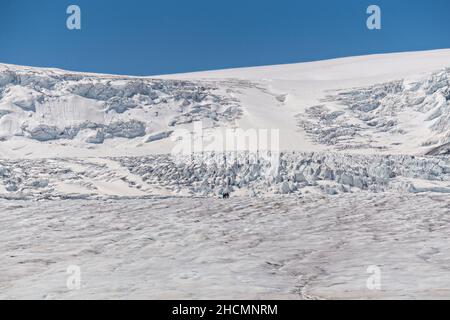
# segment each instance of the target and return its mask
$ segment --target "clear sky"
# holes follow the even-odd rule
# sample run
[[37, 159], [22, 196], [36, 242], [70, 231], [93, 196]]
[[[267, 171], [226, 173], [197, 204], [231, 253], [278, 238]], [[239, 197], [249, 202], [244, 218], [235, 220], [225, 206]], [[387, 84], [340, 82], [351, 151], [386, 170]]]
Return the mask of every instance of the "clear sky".
[[[24, 65], [55, 67], [72, 70], [137, 75], [149, 75], [237, 67], [299, 62], [346, 56], [390, 52], [450, 48], [450, 0], [444, 0], [271, 0], [34, 0], [0, 0], [0, 62]], [[366, 28], [366, 9], [371, 4], [380, 5], [382, 12], [382, 29], [374, 31]], [[82, 29], [69, 31], [66, 27], [66, 9], [71, 3], [81, 7]]]

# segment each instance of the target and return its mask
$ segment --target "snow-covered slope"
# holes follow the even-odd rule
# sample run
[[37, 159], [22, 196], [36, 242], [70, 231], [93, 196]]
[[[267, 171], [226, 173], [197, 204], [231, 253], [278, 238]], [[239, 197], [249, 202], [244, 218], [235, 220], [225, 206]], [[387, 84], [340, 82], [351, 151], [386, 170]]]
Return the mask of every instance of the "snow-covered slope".
[[[434, 157], [449, 154], [450, 132], [450, 50], [355, 57], [318, 62], [206, 72], [146, 78], [76, 73], [59, 70], [0, 65], [0, 111], [1, 193], [9, 197], [36, 197], [137, 196], [164, 194], [219, 195], [230, 192], [249, 195], [297, 193], [314, 190], [332, 194], [357, 190], [381, 191], [398, 190], [414, 192], [429, 191], [450, 192], [448, 160]], [[249, 159], [245, 144], [238, 150], [226, 143], [205, 143], [226, 129], [279, 129], [279, 149], [282, 153], [276, 171], [268, 176], [264, 170], [274, 164], [263, 160], [253, 163]], [[172, 151], [180, 146], [180, 131], [191, 132], [200, 121], [204, 130], [194, 143], [200, 138], [202, 148], [192, 150], [202, 157], [191, 158], [191, 153], [174, 160]], [[235, 163], [223, 152], [239, 151]], [[42, 158], [51, 160], [23, 162], [24, 158]], [[82, 158], [97, 158], [83, 164]], [[354, 154], [366, 155], [362, 159]]]
[[449, 97], [450, 49], [424, 52], [364, 56], [298, 64], [236, 69], [146, 78], [67, 72], [62, 70], [0, 65], [0, 151], [3, 158], [41, 157], [145, 155], [159, 153], [170, 153], [175, 144], [170, 135], [179, 128], [191, 129], [193, 121], [201, 121], [207, 129], [206, 136], [224, 128], [261, 129], [280, 129], [280, 150], [318, 151], [322, 150], [383, 153], [425, 154], [449, 142], [449, 123], [450, 116]]
[[[193, 79], [221, 79], [225, 78], [246, 80], [257, 83], [266, 90], [283, 97], [282, 108], [277, 108], [276, 113], [283, 113], [284, 119], [298, 118], [297, 128], [288, 120], [280, 120], [276, 126], [282, 130], [282, 145], [284, 150], [294, 149], [308, 151], [320, 149], [327, 144], [327, 150], [359, 150], [364, 153], [375, 152], [410, 154], [423, 154], [449, 141], [450, 89], [449, 85], [450, 67], [450, 50], [387, 54], [353, 57], [306, 63], [235, 69], [164, 76], [160, 78]], [[273, 122], [277, 121], [280, 117], [267, 114]], [[249, 116], [247, 123], [252, 123], [255, 117]], [[264, 110], [274, 110], [265, 105]]]
[[[64, 71], [0, 65], [0, 129], [1, 147], [3, 156], [66, 156], [73, 155], [80, 156], [118, 154], [124, 155], [133, 150], [151, 143], [147, 149], [158, 150], [156, 141], [169, 137], [174, 129], [196, 121], [206, 121], [211, 127], [234, 120], [240, 113], [239, 104], [231, 95], [213, 83], [204, 83], [188, 81], [177, 81], [69, 73]], [[163, 151], [171, 150], [167, 146]]]
[[[0, 284], [0, 299], [446, 299], [450, 297], [448, 213], [449, 195], [366, 194], [346, 194], [339, 197], [291, 197], [282, 199], [232, 198], [228, 199], [166, 198], [97, 201], [87, 200], [40, 201], [11, 202], [0, 199], [0, 225], [8, 227], [8, 231], [1, 233], [0, 250], [2, 257]], [[66, 285], [69, 275], [67, 266], [79, 266], [81, 273], [80, 290], [69, 290]], [[368, 289], [367, 283], [373, 273], [367, 271], [370, 266], [380, 268], [380, 290]]]
[[[0, 232], [0, 298], [85, 298], [298, 298], [302, 299], [365, 298], [448, 298], [450, 294], [448, 224], [450, 181], [450, 50], [356, 57], [309, 63], [217, 71], [146, 78], [67, 72], [62, 70], [0, 65], [0, 222], [5, 232]], [[221, 149], [220, 144], [203, 143], [227, 129], [279, 129], [279, 150], [247, 150]], [[192, 144], [204, 147], [182, 155], [171, 153], [180, 146], [180, 132], [190, 133], [200, 121], [204, 130]], [[67, 288], [67, 266], [79, 266], [82, 275], [80, 290]], [[372, 266], [382, 271], [381, 291], [369, 289], [367, 282]]]

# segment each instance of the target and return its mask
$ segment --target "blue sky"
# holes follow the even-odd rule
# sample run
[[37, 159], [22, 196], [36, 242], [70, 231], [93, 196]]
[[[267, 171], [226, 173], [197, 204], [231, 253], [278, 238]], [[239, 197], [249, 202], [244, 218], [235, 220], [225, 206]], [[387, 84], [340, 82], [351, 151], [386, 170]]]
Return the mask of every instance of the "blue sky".
[[[137, 75], [149, 75], [235, 67], [290, 63], [364, 54], [444, 48], [450, 48], [450, 0], [370, 0], [317, 0], [313, 1], [289, 0], [130, 0], [123, 1], [107, 0], [0, 0], [0, 62], [25, 65], [55, 67], [72, 70]], [[82, 30], [71, 31], [66, 28], [66, 7], [71, 4], [79, 5], [82, 12]], [[382, 12], [382, 29], [374, 31], [366, 29], [366, 9], [371, 4], [380, 5]]]

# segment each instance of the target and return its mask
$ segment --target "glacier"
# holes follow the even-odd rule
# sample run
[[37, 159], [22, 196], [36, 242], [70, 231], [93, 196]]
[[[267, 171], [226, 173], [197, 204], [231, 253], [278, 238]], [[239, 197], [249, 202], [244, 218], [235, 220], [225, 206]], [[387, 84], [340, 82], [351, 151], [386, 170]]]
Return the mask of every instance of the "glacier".
[[[448, 274], [448, 216], [450, 205], [450, 50], [429, 51], [354, 57], [306, 63], [145, 77], [82, 73], [55, 69], [0, 64], [0, 256], [0, 297], [8, 299], [34, 298], [41, 299], [150, 298], [195, 299], [214, 298], [245, 299], [323, 299], [450, 298], [450, 278]], [[227, 130], [250, 132], [279, 130], [278, 150], [250, 150], [207, 143]], [[180, 142], [180, 132], [192, 132], [198, 122], [204, 127], [199, 143], [205, 148], [188, 154], [173, 153]], [[83, 270], [80, 290], [67, 288], [67, 267], [75, 265]], [[382, 290], [372, 290], [365, 285], [371, 265], [382, 270]]]

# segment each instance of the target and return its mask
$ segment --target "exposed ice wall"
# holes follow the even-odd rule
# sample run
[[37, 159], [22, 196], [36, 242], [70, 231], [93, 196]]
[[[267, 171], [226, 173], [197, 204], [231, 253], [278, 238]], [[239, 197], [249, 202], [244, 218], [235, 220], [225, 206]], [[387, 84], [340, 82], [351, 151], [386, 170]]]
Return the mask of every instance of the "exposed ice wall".
[[227, 193], [232, 195], [269, 196], [276, 194], [292, 194], [321, 193], [331, 195], [352, 192], [431, 192], [450, 193], [450, 159], [445, 157], [383, 156], [345, 155], [338, 153], [303, 153], [299, 152], [281, 153], [276, 171], [267, 170], [275, 163], [268, 157], [255, 157], [251, 154], [243, 152], [235, 153], [215, 153], [211, 152], [180, 157], [169, 155], [155, 155], [143, 157], [125, 157], [105, 159], [70, 159], [0, 160], [0, 197], [19, 199], [26, 198], [33, 199], [74, 198], [98, 196], [103, 194], [101, 189], [110, 188], [115, 196], [140, 195], [158, 195], [158, 190], [165, 190], [162, 195], [220, 196]]
[[[313, 190], [320, 190], [330, 194], [365, 190], [373, 192], [381, 192], [393, 189], [410, 192], [428, 191], [441, 192], [450, 192], [450, 159], [437, 157], [344, 155], [335, 153], [307, 153], [293, 152], [280, 154], [278, 171], [274, 174], [267, 174], [267, 168], [273, 165], [269, 159], [261, 157], [256, 160], [247, 153], [229, 154], [205, 153], [195, 156], [186, 156], [183, 160], [166, 155], [158, 155], [141, 158], [120, 158], [116, 159], [132, 173], [140, 176], [149, 183], [164, 186], [176, 191], [186, 187], [197, 195], [219, 195], [243, 190], [252, 195], [300, 193]], [[425, 180], [429, 183], [428, 187], [420, 187]]]
[[[201, 82], [93, 75], [34, 69], [18, 68], [0, 65], [0, 136], [4, 139], [14, 136], [21, 136], [40, 141], [46, 141], [60, 139], [73, 139], [77, 137], [87, 143], [103, 143], [104, 139], [119, 137], [130, 139], [162, 131], [169, 133], [178, 125], [206, 119], [214, 124], [235, 120], [241, 114], [239, 103], [226, 92], [209, 83]], [[160, 138], [167, 138], [170, 134], [162, 134]]]
[[299, 123], [316, 143], [332, 145], [340, 149], [359, 149], [368, 148], [389, 149], [388, 140], [395, 144], [403, 144], [408, 139], [420, 139], [416, 144], [429, 147], [437, 147], [450, 141], [450, 69], [446, 69], [423, 78], [411, 80], [402, 80], [379, 84], [363, 88], [342, 90], [325, 98], [322, 104], [308, 108], [305, 114], [298, 114]]

